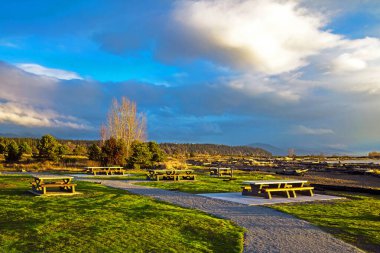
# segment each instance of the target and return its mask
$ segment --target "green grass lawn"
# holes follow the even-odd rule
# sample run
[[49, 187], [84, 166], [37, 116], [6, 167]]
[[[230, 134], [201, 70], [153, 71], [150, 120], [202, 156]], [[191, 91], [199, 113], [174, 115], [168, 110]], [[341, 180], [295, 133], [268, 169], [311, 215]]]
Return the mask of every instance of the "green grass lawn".
[[198, 170], [196, 181], [186, 181], [172, 182], [174, 181], [144, 182], [138, 183], [139, 185], [143, 185], [155, 187], [170, 190], [175, 190], [183, 192], [194, 193], [196, 194], [205, 193], [236, 192], [241, 192], [242, 181], [255, 180], [269, 180], [279, 178], [279, 177], [274, 175], [262, 174], [255, 172], [235, 172], [234, 175], [235, 180], [225, 180], [229, 178], [224, 178], [210, 177], [206, 171], [199, 172]]
[[105, 187], [101, 185], [84, 182], [78, 182], [77, 190], [84, 194], [71, 196], [35, 197], [25, 192], [30, 186], [31, 178], [19, 175], [0, 175], [0, 252], [146, 252], [241, 252], [243, 248], [243, 229], [236, 226], [228, 221], [207, 215], [199, 211], [187, 209], [157, 201], [150, 198], [129, 194], [125, 191]]
[[[320, 202], [296, 204], [274, 205], [273, 208], [293, 215], [297, 217], [308, 221], [320, 227], [336, 236], [369, 252], [380, 252], [380, 196], [372, 195], [363, 195], [339, 193], [347, 198], [346, 200], [339, 200], [331, 202]], [[337, 193], [332, 193], [336, 195]]]

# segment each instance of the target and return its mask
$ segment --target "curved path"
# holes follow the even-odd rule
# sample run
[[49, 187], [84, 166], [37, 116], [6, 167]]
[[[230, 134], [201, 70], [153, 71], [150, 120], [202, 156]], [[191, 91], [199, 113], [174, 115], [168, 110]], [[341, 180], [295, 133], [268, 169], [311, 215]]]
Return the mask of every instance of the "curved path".
[[256, 206], [249, 206], [205, 197], [197, 195], [136, 185], [131, 181], [107, 180], [98, 180], [84, 179], [76, 178], [79, 180], [96, 182], [100, 182], [106, 186], [122, 189], [130, 192], [136, 194], [148, 196], [184, 207], [197, 209], [222, 218], [231, 220], [240, 226], [246, 228], [244, 247], [244, 252], [281, 252], [304, 253], [321, 252], [325, 253], [332, 252], [362, 252], [361, 250], [338, 239], [305, 221], [294, 218], [294, 217], [266, 207]]

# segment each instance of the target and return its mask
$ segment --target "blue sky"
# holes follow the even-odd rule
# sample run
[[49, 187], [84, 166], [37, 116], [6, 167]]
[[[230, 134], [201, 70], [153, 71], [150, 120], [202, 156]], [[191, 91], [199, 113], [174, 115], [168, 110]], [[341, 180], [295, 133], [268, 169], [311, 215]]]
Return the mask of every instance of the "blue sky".
[[64, 1], [20, 1], [16, 0], [3, 3], [0, 14], [0, 134], [38, 136], [49, 132], [60, 138], [99, 139], [99, 125], [106, 120], [107, 111], [113, 98], [127, 97], [137, 103], [139, 110], [148, 116], [148, 139], [164, 142], [216, 143], [235, 145], [266, 143], [285, 148], [306, 148], [321, 152], [345, 152], [362, 153], [373, 150], [380, 150], [380, 132], [377, 127], [380, 122], [380, 5], [379, 1], [243, 0], [196, 0]]

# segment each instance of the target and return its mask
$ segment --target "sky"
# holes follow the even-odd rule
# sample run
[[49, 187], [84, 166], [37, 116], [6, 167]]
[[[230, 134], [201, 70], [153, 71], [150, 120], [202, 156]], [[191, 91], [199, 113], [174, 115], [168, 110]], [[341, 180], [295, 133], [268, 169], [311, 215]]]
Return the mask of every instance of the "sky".
[[3, 2], [0, 11], [0, 134], [6, 135], [39, 137], [48, 133], [60, 138], [73, 139], [99, 139], [99, 127], [104, 122], [113, 98], [119, 99], [124, 96], [137, 103], [138, 110], [146, 114], [148, 126], [148, 138], [159, 142], [206, 143], [237, 145], [264, 143], [284, 148], [308, 148], [319, 152], [362, 153], [380, 149], [380, 2], [376, 0], [351, 0], [344, 1], [322, 0], [116, 0], [15, 0]]

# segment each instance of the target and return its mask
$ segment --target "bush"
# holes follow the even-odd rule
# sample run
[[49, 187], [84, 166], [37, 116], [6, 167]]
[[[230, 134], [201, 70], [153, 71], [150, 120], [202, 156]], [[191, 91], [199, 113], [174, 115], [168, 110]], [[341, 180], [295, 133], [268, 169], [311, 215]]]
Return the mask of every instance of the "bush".
[[27, 144], [29, 143], [23, 142], [19, 147], [20, 151], [24, 154], [31, 154], [32, 152], [32, 148]]
[[136, 164], [140, 165], [140, 167], [146, 168], [151, 166], [152, 154], [147, 143], [134, 142], [131, 147], [132, 153], [128, 160], [128, 164], [132, 167], [133, 167], [134, 169]]
[[111, 165], [118, 165], [123, 166], [125, 162], [126, 150], [126, 145], [124, 141], [120, 139], [116, 140], [115, 138], [111, 137], [111, 138], [105, 141], [104, 144], [101, 149], [101, 161], [102, 165], [106, 166]]
[[6, 144], [4, 143], [0, 143], [0, 154], [4, 154], [6, 151]]
[[73, 153], [73, 154], [78, 156], [79, 155], [86, 155], [87, 153], [87, 148], [84, 146], [78, 145], [74, 148]]
[[164, 161], [166, 157], [164, 153], [156, 142], [150, 142], [146, 143], [134, 142], [131, 147], [132, 153], [128, 160], [128, 165], [134, 168], [138, 165], [143, 168], [151, 168], [153, 167], [160, 162]]
[[39, 154], [39, 158], [43, 159], [44, 160], [49, 160], [56, 161], [58, 158], [58, 145], [59, 145], [57, 141], [53, 136], [49, 135], [44, 135], [39, 141], [39, 143], [37, 145], [38, 152]]
[[152, 166], [155, 163], [162, 162], [164, 161], [166, 157], [165, 153], [164, 153], [156, 142], [148, 142], [148, 146], [151, 153], [152, 153], [152, 159], [151, 157]]
[[12, 141], [7, 145], [6, 150], [5, 160], [8, 162], [17, 162], [21, 159], [22, 153], [22, 151], [19, 147], [15, 141]]
[[88, 152], [89, 160], [96, 161], [100, 161], [101, 159], [101, 155], [102, 151], [101, 149], [98, 145], [94, 144], [93, 144], [88, 148]]
[[62, 159], [62, 156], [68, 154], [70, 150], [68, 146], [64, 144], [59, 144], [57, 148], [57, 152], [58, 154]]

